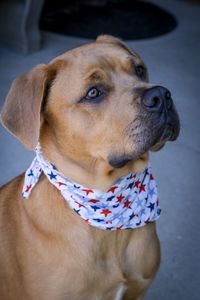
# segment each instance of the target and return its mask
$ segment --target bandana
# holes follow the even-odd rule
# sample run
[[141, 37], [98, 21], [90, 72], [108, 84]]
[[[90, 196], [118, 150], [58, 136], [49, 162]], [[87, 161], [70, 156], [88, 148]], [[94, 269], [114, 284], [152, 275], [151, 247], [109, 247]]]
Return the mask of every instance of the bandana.
[[136, 228], [143, 226], [158, 219], [161, 212], [159, 205], [156, 183], [151, 172], [150, 164], [142, 173], [131, 173], [117, 180], [114, 185], [109, 188], [106, 192], [100, 190], [87, 188], [77, 183], [73, 182], [60, 173], [57, 169], [54, 164], [50, 163], [44, 159], [41, 150], [40, 145], [37, 145], [36, 150], [36, 156], [32, 163], [25, 174], [25, 179], [22, 194], [24, 198], [28, 198], [32, 190], [38, 181], [42, 172], [46, 175], [47, 179], [60, 191], [64, 199], [74, 211], [90, 225], [97, 227], [104, 230], [110, 230]]

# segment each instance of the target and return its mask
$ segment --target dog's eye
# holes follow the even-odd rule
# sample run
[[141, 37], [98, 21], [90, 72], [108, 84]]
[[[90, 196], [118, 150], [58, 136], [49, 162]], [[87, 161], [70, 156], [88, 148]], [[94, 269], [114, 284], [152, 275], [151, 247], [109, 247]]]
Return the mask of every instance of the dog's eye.
[[146, 75], [146, 73], [145, 68], [141, 65], [139, 65], [135, 67], [136, 73], [139, 78], [144, 79]]
[[97, 104], [102, 102], [106, 97], [109, 91], [109, 87], [105, 86], [107, 85], [98, 84], [97, 85], [92, 87], [88, 89], [84, 96], [79, 100], [79, 104], [80, 103]]
[[95, 87], [93, 87], [89, 89], [85, 97], [83, 98], [86, 100], [91, 100], [95, 99], [101, 95], [103, 93]]

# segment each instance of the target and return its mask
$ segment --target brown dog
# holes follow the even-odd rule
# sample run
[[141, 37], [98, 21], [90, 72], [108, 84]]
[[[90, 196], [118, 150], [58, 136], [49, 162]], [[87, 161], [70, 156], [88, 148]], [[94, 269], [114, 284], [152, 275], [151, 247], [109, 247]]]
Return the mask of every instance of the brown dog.
[[[87, 187], [106, 190], [119, 178], [131, 172], [141, 172], [146, 166], [148, 159], [148, 149], [158, 150], [168, 140], [176, 140], [179, 130], [179, 121], [169, 91], [163, 87], [157, 86], [152, 87], [148, 82], [147, 70], [140, 57], [119, 40], [108, 36], [100, 36], [95, 43], [80, 47], [61, 55], [46, 65], [39, 65], [30, 72], [16, 79], [9, 92], [1, 116], [2, 122], [9, 131], [22, 141], [29, 149], [33, 149], [39, 140], [44, 155], [47, 160], [54, 163], [66, 177]], [[27, 201], [21, 195], [24, 178], [24, 173], [0, 189], [0, 300], [87, 300], [142, 299], [158, 268], [160, 259], [159, 242], [156, 233], [155, 222], [151, 222], [147, 225], [136, 229], [107, 231], [90, 226], [67, 205], [59, 191], [42, 175]]]

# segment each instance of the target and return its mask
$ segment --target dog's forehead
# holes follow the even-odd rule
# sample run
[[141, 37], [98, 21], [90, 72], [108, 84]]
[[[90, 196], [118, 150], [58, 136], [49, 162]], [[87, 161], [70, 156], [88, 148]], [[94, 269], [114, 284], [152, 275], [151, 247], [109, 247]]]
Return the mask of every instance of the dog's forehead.
[[127, 72], [131, 74], [133, 65], [139, 64], [143, 64], [142, 60], [138, 54], [132, 50], [131, 50], [124, 45], [119, 43], [99, 43], [95, 43], [89, 44], [81, 46], [82, 47], [75, 48], [61, 55], [54, 60], [64, 60], [73, 64], [77, 66], [78, 65], [82, 70], [87, 69], [91, 69], [96, 67], [106, 70], [107, 68], [115, 70], [116, 69], [122, 69]]

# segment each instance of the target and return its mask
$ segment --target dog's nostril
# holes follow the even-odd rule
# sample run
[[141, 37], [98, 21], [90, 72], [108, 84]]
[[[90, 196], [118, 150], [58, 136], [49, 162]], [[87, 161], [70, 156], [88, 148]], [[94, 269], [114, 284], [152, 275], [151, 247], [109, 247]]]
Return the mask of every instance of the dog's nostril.
[[150, 107], [157, 107], [160, 103], [160, 98], [157, 96], [155, 96], [154, 98], [153, 96]]
[[143, 93], [142, 98], [141, 100], [142, 104], [145, 108], [146, 109], [150, 111], [159, 111], [161, 109], [162, 103], [162, 95], [159, 89], [159, 87], [152, 87], [152, 88], [145, 90], [144, 95]]

